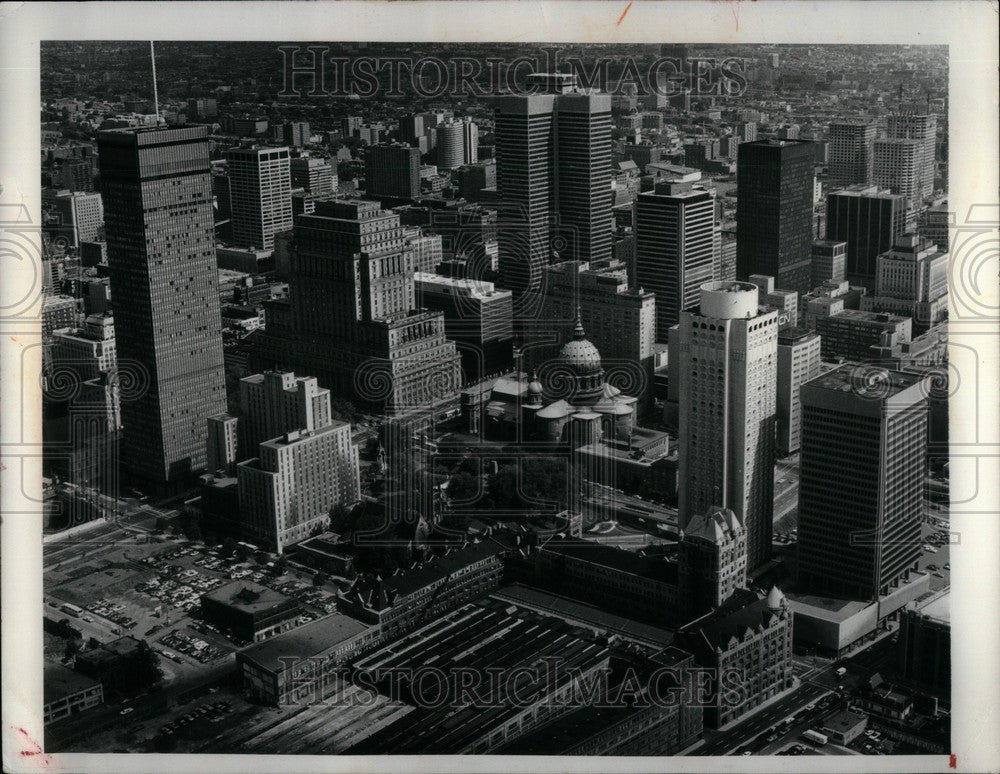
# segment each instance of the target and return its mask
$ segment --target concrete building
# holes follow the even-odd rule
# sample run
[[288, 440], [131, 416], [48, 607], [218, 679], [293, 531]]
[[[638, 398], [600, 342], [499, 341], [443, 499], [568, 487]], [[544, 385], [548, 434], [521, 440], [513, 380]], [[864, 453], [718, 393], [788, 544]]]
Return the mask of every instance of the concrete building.
[[331, 423], [330, 391], [320, 387], [315, 377], [297, 377], [291, 372], [268, 371], [240, 379], [240, 405], [241, 413], [239, 428], [241, 459], [246, 459], [252, 456], [260, 443], [294, 430], [317, 430]]
[[251, 332], [254, 368], [264, 370], [277, 368], [295, 369], [316, 375], [321, 384], [362, 403], [397, 416], [430, 408], [434, 403], [454, 396], [461, 381], [460, 358], [454, 344], [445, 338], [442, 312], [416, 309], [412, 251], [406, 243], [399, 215], [382, 210], [376, 201], [316, 201], [316, 212], [296, 218], [287, 298], [263, 303], [267, 314], [267, 330]]
[[778, 326], [781, 330], [795, 325], [798, 318], [798, 293], [794, 291], [775, 288], [775, 277], [754, 274], [749, 277], [749, 283], [758, 286], [758, 305], [772, 309], [778, 312]]
[[917, 235], [907, 234], [898, 238], [890, 251], [878, 256], [875, 290], [862, 299], [862, 311], [885, 312], [907, 316], [913, 319], [914, 333], [918, 335], [946, 318], [948, 310], [948, 255], [938, 249], [936, 245]]
[[255, 543], [280, 554], [285, 548], [329, 527], [329, 512], [337, 504], [349, 505], [357, 501], [360, 495], [358, 451], [352, 442], [350, 425], [342, 422], [332, 422], [315, 430], [294, 430], [258, 445], [257, 457], [237, 464], [238, 489], [243, 533]]
[[333, 195], [338, 187], [338, 178], [335, 163], [328, 159], [310, 156], [289, 159], [291, 188], [301, 188], [307, 193], [316, 196], [324, 196]]
[[235, 476], [235, 465], [239, 460], [238, 431], [239, 418], [225, 414], [207, 418], [207, 470], [213, 474], [223, 470], [227, 476]]
[[504, 290], [497, 290], [491, 282], [452, 278], [418, 271], [414, 276], [417, 303], [422, 307], [443, 312], [446, 338], [455, 342], [461, 355], [465, 382], [478, 381], [487, 376], [508, 372], [513, 362], [513, 343], [512, 292]]
[[437, 141], [436, 145], [437, 165], [439, 170], [448, 171], [467, 163], [465, 156], [465, 124], [459, 121], [449, 121], [436, 126]]
[[949, 236], [950, 229], [955, 228], [955, 213], [948, 210], [947, 200], [942, 199], [922, 212], [918, 222], [918, 234], [923, 238], [937, 245], [940, 250], [948, 253], [950, 241]]
[[814, 183], [812, 142], [793, 140], [763, 140], [741, 144], [739, 153], [737, 179], [738, 208], [737, 213], [737, 278], [744, 281], [752, 274], [763, 274], [775, 277], [778, 286], [802, 293], [808, 292], [810, 275], [809, 257], [812, 240], [812, 220]]
[[836, 121], [829, 125], [828, 177], [831, 185], [844, 186], [859, 184], [868, 184], [872, 182], [874, 158], [874, 145], [876, 133], [876, 125], [869, 120]]
[[373, 145], [366, 154], [365, 175], [365, 193], [372, 197], [385, 197], [404, 200], [416, 200], [420, 195], [420, 149], [403, 144]]
[[[120, 457], [133, 477], [166, 486], [181, 482], [206, 466], [205, 430], [207, 418], [225, 411], [225, 389], [207, 126], [171, 129], [157, 128], [100, 132], [98, 139], [110, 276], [114, 298], [117, 360], [138, 362], [149, 376], [148, 388], [121, 406], [124, 431]], [[162, 177], [162, 164], [171, 164], [170, 177]], [[187, 204], [178, 210], [178, 196]]]
[[821, 337], [821, 352], [823, 360], [835, 360], [840, 358], [861, 363], [878, 358], [878, 354], [873, 348], [894, 344], [908, 343], [912, 337], [912, 318], [889, 314], [847, 309], [843, 309], [827, 316], [816, 316], [815, 321], [815, 330]]
[[684, 531], [678, 554], [678, 575], [680, 594], [686, 615], [691, 619], [700, 617], [714, 609], [721, 607], [739, 590], [747, 586], [746, 531], [743, 524], [732, 510], [725, 508], [713, 508], [706, 512], [695, 516]]
[[829, 240], [820, 240], [813, 243], [812, 250], [810, 287], [815, 289], [827, 281], [834, 281], [839, 282], [845, 279], [847, 255], [847, 243], [843, 241]]
[[923, 146], [920, 140], [899, 138], [895, 139], [885, 138], [876, 141], [874, 145], [874, 162], [873, 181], [876, 186], [887, 189], [904, 198], [908, 226], [915, 223], [916, 212], [923, 200], [922, 180]]
[[935, 187], [937, 116], [922, 109], [913, 110], [911, 109], [887, 116], [887, 137], [909, 139], [919, 143], [920, 157], [918, 177], [920, 197], [921, 201], [929, 199], [933, 196]]
[[923, 375], [847, 364], [807, 383], [801, 387], [802, 424], [798, 559], [799, 586], [807, 589], [872, 602], [905, 580], [910, 571], [915, 570], [920, 553], [920, 531], [923, 514], [923, 484], [926, 474], [928, 386]]
[[79, 247], [80, 242], [95, 242], [102, 238], [104, 217], [101, 194], [78, 191], [43, 189], [42, 196], [42, 209], [49, 219], [42, 231], [53, 239], [62, 240], [67, 247]]
[[232, 148], [226, 152], [228, 178], [230, 182], [232, 233], [233, 243], [238, 246], [273, 250], [275, 234], [292, 229], [290, 158], [289, 148], [254, 147]]
[[785, 457], [795, 453], [799, 450], [801, 439], [801, 407], [799, 391], [802, 385], [819, 375], [821, 368], [821, 341], [819, 335], [797, 327], [790, 327], [779, 332], [777, 351], [777, 392], [776, 397], [777, 411], [776, 432], [778, 456]]
[[951, 636], [950, 613], [950, 588], [932, 593], [925, 594], [907, 606], [900, 618], [898, 646], [898, 668], [902, 678], [917, 687], [948, 700], [951, 695]]
[[906, 205], [903, 197], [875, 186], [854, 186], [843, 190], [833, 192], [827, 197], [826, 218], [826, 240], [847, 242], [845, 276], [852, 284], [873, 287], [875, 278], [877, 256], [889, 250], [897, 239], [906, 229]]
[[46, 662], [44, 666], [43, 687], [43, 720], [45, 725], [102, 704], [104, 700], [102, 683], [60, 664]]
[[758, 307], [758, 287], [745, 283], [709, 283], [702, 288], [700, 309], [682, 313], [679, 329], [679, 445], [680, 463], [679, 524], [683, 530], [696, 515], [717, 506], [730, 508], [744, 524], [748, 534], [748, 566], [751, 572], [770, 559], [773, 497], [773, 470], [778, 312]]
[[67, 328], [55, 330], [52, 334], [51, 358], [54, 366], [72, 371], [82, 381], [98, 378], [100, 374], [115, 371], [117, 364], [114, 318], [109, 314], [87, 316], [82, 328]]
[[285, 145], [290, 147], [303, 148], [309, 143], [312, 134], [309, 123], [305, 122], [286, 122], [282, 124], [279, 141]]
[[237, 581], [220, 587], [202, 595], [200, 599], [202, 613], [205, 620], [228, 631], [236, 639], [251, 642], [259, 642], [282, 633], [294, 627], [301, 610], [298, 601], [287, 597], [263, 585], [241, 581]]
[[701, 286], [713, 280], [715, 196], [707, 191], [694, 189], [672, 195], [661, 193], [644, 193], [639, 196], [636, 211], [636, 283], [656, 294], [656, 340], [666, 342], [667, 330], [678, 322], [682, 311], [698, 304]]

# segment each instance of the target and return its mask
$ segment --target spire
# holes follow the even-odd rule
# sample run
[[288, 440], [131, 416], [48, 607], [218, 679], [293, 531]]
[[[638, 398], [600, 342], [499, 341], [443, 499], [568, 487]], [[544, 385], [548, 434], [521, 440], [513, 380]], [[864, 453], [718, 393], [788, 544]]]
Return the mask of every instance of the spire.
[[574, 339], [581, 340], [586, 338], [586, 334], [582, 324], [582, 318], [580, 305], [578, 303], [574, 327]]

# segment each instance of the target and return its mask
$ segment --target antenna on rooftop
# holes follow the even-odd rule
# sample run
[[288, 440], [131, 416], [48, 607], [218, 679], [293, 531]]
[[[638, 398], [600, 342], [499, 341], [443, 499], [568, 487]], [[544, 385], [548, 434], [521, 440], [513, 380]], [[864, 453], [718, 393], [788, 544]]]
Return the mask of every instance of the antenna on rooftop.
[[150, 40], [150, 48], [152, 67], [153, 88], [154, 104], [154, 108], [156, 116], [156, 122], [158, 126], [160, 122], [160, 115], [158, 103], [158, 93], [156, 75], [155, 55], [154, 42]]

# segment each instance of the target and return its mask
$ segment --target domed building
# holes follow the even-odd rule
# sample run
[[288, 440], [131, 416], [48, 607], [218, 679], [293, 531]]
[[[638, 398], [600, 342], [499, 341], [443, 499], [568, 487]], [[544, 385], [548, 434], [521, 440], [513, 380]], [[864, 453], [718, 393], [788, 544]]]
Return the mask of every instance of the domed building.
[[[527, 378], [522, 374], [497, 379], [491, 386], [488, 399], [482, 402], [482, 425], [487, 437], [497, 439], [521, 439], [569, 445], [573, 449], [603, 440], [627, 440], [635, 426], [636, 397], [626, 395], [606, 381], [600, 353], [594, 344], [588, 340], [578, 313], [575, 323], [573, 338], [564, 345], [557, 356], [540, 367], [539, 372]], [[467, 410], [474, 411], [474, 407], [470, 405]]]

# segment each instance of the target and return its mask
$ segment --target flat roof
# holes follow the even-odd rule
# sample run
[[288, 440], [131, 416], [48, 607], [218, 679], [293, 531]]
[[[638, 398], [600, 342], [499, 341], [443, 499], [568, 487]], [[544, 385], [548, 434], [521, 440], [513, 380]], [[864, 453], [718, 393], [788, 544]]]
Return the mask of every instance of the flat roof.
[[289, 598], [267, 587], [257, 583], [238, 581], [222, 586], [203, 595], [201, 599], [207, 599], [249, 612], [264, 611], [289, 601]]
[[370, 626], [340, 613], [334, 613], [256, 644], [239, 652], [240, 656], [276, 673], [285, 667], [280, 658], [308, 658], [319, 655], [368, 630]]
[[950, 588], [946, 588], [938, 592], [919, 598], [915, 601], [916, 608], [919, 613], [925, 617], [941, 623], [950, 624]]
[[833, 731], [842, 733], [850, 731], [867, 722], [867, 717], [850, 711], [841, 710], [826, 718], [823, 722], [823, 728]]
[[44, 702], [49, 703], [70, 696], [99, 685], [99, 681], [92, 679], [61, 664], [50, 662], [45, 662], [43, 679], [44, 691]]

